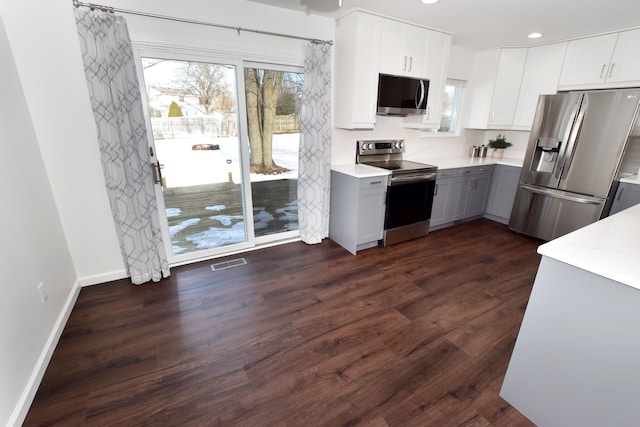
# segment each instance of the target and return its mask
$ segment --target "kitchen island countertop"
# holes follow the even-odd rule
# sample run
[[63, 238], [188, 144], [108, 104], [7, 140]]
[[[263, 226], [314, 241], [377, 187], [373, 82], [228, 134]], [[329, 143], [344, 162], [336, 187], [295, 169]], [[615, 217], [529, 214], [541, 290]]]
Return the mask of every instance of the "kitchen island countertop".
[[638, 274], [638, 262], [640, 258], [640, 205], [637, 205], [544, 244], [538, 248], [538, 253], [584, 270], [635, 288], [640, 290], [640, 274]]

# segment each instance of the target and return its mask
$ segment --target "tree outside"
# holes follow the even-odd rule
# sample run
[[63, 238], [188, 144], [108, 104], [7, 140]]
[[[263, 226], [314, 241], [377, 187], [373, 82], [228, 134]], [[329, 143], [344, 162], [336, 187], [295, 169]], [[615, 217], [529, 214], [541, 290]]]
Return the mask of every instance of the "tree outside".
[[255, 173], [272, 175], [285, 172], [288, 170], [276, 164], [273, 159], [272, 143], [274, 132], [274, 125], [277, 116], [290, 115], [299, 115], [302, 86], [302, 74], [282, 71], [252, 68], [245, 68], [244, 73], [248, 123], [248, 130], [251, 153], [251, 172]]
[[183, 113], [182, 110], [178, 104], [174, 101], [172, 101], [169, 107], [168, 116], [169, 117], [183, 117]]

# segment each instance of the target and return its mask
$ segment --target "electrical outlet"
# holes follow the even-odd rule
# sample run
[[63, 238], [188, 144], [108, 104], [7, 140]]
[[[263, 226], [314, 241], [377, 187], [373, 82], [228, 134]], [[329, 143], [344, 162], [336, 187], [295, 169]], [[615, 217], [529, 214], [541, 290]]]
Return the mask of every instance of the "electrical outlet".
[[44, 282], [40, 282], [37, 287], [40, 293], [40, 294], [43, 304], [47, 302], [48, 298], [44, 285]]

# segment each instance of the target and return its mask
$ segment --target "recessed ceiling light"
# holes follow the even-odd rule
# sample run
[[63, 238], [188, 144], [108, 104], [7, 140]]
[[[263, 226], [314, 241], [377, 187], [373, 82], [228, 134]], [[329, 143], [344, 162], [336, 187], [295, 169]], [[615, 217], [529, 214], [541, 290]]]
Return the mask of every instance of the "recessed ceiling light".
[[543, 34], [536, 32], [534, 32], [530, 34], [529, 33], [528, 38], [535, 39], [539, 38], [543, 36]]
[[420, 1], [424, 4], [434, 4], [438, 2], [440, 0], [422, 0]]

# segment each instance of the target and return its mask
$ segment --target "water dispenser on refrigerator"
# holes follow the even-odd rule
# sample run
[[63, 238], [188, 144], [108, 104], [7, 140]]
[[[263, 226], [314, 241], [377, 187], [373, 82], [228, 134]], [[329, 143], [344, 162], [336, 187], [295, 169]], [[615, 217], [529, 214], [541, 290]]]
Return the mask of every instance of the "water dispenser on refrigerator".
[[562, 141], [555, 138], [542, 137], [537, 140], [532, 166], [533, 166], [532, 171], [546, 173], [553, 173], [558, 158], [558, 155]]

